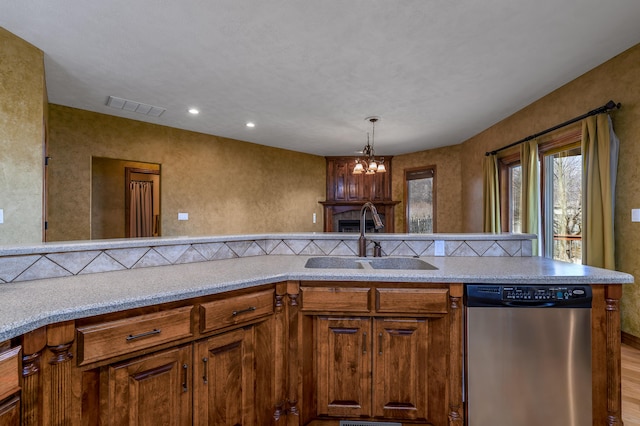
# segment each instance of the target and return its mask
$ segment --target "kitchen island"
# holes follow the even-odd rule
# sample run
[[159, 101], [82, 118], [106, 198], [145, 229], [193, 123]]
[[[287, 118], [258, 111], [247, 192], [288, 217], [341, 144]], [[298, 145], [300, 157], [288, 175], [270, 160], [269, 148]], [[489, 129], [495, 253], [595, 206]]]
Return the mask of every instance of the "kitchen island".
[[[528, 237], [472, 235], [430, 236], [381, 236], [384, 254], [399, 257], [417, 257], [436, 269], [377, 269], [348, 251], [358, 236], [302, 235], [208, 238], [97, 242], [8, 248], [0, 259], [6, 265], [24, 262], [66, 264], [70, 256], [87, 262], [82, 269], [66, 266], [66, 277], [27, 280], [29, 266], [0, 285], [0, 341], [4, 341], [7, 370], [22, 363], [20, 373], [7, 389], [0, 389], [1, 414], [22, 418], [22, 424], [143, 424], [142, 415], [181, 419], [177, 424], [205, 424], [220, 416], [244, 425], [283, 424], [336, 424], [339, 418], [400, 421], [406, 424], [461, 425], [465, 416], [462, 395], [463, 338], [463, 283], [528, 284], [588, 284], [593, 288], [592, 345], [594, 424], [620, 424], [620, 370], [619, 301], [622, 284], [633, 282], [631, 275], [526, 256]], [[327, 256], [353, 260], [358, 268], [305, 268], [308, 259]], [[401, 396], [386, 393], [397, 378], [415, 384]], [[99, 272], [98, 263], [107, 264], [104, 254], [118, 260], [122, 270]], [[445, 241], [445, 256], [435, 256], [428, 250], [438, 240]], [[371, 352], [389, 354], [384, 362], [371, 360]], [[414, 355], [408, 358], [392, 354], [395, 347]], [[157, 389], [176, 388], [175, 394], [159, 395]], [[149, 263], [160, 254], [165, 266]], [[136, 264], [122, 256], [136, 252]], [[292, 253], [282, 253], [284, 241]], [[47, 273], [62, 273], [51, 265]], [[388, 376], [392, 366], [400, 374]], [[195, 246], [201, 257], [189, 252]]]

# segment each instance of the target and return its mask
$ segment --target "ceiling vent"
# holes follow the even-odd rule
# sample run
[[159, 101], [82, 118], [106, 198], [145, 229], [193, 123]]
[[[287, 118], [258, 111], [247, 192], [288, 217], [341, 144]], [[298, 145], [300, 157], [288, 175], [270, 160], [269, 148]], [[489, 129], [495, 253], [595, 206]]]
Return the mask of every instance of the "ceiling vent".
[[161, 116], [166, 110], [165, 108], [158, 107], [125, 99], [112, 96], [109, 96], [106, 105], [112, 108], [138, 113], [150, 116], [157, 117]]

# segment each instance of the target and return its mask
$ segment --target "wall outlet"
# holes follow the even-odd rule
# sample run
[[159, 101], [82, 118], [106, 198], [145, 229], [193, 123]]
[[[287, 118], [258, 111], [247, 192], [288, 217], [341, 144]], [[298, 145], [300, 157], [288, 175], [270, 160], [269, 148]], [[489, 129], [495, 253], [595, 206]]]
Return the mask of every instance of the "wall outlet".
[[316, 224], [317, 222], [317, 214], [315, 213], [313, 213], [312, 220], [313, 220], [313, 224]]
[[631, 221], [634, 222], [640, 222], [640, 209], [632, 209], [631, 212]]
[[180, 221], [184, 221], [188, 220], [188, 213], [184, 213], [180, 212], [178, 214], [178, 220]]
[[0, 209], [0, 224], [4, 223], [4, 218], [3, 209]]
[[435, 246], [434, 255], [437, 256], [445, 256], [445, 244], [443, 240], [436, 240], [435, 242]]

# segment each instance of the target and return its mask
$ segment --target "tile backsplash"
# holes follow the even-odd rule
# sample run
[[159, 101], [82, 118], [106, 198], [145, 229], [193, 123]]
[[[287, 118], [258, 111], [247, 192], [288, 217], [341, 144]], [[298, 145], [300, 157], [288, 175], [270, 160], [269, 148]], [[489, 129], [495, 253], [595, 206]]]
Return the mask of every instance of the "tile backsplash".
[[[31, 250], [0, 250], [0, 283], [16, 282], [131, 269], [256, 256], [278, 255], [337, 256], [356, 256], [358, 252], [358, 241], [356, 237], [348, 238], [323, 234], [317, 237], [312, 234], [300, 234], [277, 238], [270, 235], [258, 236], [249, 236], [245, 239], [241, 236], [225, 237], [130, 240], [125, 244], [120, 240], [62, 244], [49, 246], [43, 245]], [[520, 238], [511, 234], [507, 236], [488, 234], [484, 237], [474, 233], [468, 238], [461, 234], [454, 237], [436, 237], [445, 241], [445, 256], [504, 257], [531, 256], [532, 239], [524, 233]], [[404, 234], [387, 234], [379, 239], [384, 256], [435, 256], [435, 235], [428, 235], [423, 239], [414, 235], [409, 238]]]

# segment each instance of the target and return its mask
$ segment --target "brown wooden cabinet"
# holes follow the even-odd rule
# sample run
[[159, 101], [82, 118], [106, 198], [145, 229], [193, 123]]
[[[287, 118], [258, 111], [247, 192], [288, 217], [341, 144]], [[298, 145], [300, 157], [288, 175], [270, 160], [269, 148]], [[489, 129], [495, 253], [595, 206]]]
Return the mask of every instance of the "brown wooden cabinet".
[[[256, 426], [337, 426], [340, 419], [363, 421], [392, 421], [410, 425], [462, 426], [465, 418], [462, 397], [463, 287], [461, 283], [310, 282], [288, 281], [263, 286], [47, 325], [21, 336], [21, 348], [15, 341], [0, 346], [0, 425], [173, 425], [202, 424]], [[621, 285], [593, 285], [592, 325], [593, 424], [619, 424], [619, 301], [622, 294]], [[131, 352], [126, 352], [126, 338], [134, 336]], [[110, 350], [108, 359], [100, 356], [99, 346]], [[146, 328], [129, 328], [127, 321]]]
[[[303, 329], [304, 347], [313, 347], [315, 352], [302, 352], [300, 359], [314, 357], [314, 362], [302, 365], [310, 371], [302, 376], [314, 378], [303, 384], [302, 394], [306, 385], [316, 393], [315, 410], [305, 406], [303, 413], [309, 417], [330, 418], [376, 419], [417, 422], [421, 424], [446, 425], [450, 414], [450, 402], [461, 394], [462, 380], [453, 379], [449, 373], [461, 358], [460, 342], [451, 340], [450, 331], [461, 328], [459, 314], [450, 312], [450, 286], [434, 284], [433, 288], [389, 287], [385, 284], [371, 283], [367, 286], [354, 288], [336, 283], [332, 286], [325, 283], [303, 283], [301, 288], [303, 320], [297, 325]], [[455, 389], [453, 396], [446, 392]], [[315, 401], [309, 400], [306, 404], [313, 405]]]
[[251, 426], [255, 425], [255, 396], [254, 391], [255, 377], [254, 364], [255, 360], [253, 340], [253, 328], [246, 329], [242, 328], [196, 343], [195, 348], [195, 372], [194, 425], [236, 425]]
[[372, 344], [371, 339], [371, 319], [358, 317], [347, 318], [341, 317], [327, 317], [319, 316], [317, 320], [316, 337], [313, 343], [317, 349], [317, 358], [316, 362], [317, 374], [316, 388], [318, 404], [317, 411], [318, 416], [357, 417], [371, 417], [371, 372], [372, 368], [371, 359]]
[[277, 386], [276, 379], [284, 374], [275, 366], [276, 348], [280, 341], [276, 335], [276, 316], [284, 323], [283, 312], [275, 313], [275, 284], [253, 290], [249, 289], [179, 302], [105, 315], [76, 322], [77, 354], [76, 386], [82, 389], [82, 397], [76, 400], [78, 424], [87, 425], [224, 425], [261, 426], [285, 424], [284, 418], [278, 424], [274, 419], [278, 406], [282, 405], [284, 384]]
[[179, 348], [162, 351], [158, 353], [137, 358], [107, 367], [105, 373], [108, 377], [102, 384], [107, 387], [108, 403], [104, 408], [102, 415], [108, 425], [117, 426], [150, 425], [184, 426], [191, 425], [192, 379], [192, 349], [190, 344]]
[[0, 402], [0, 425], [5, 426], [20, 426], [21, 422], [20, 421], [21, 416], [20, 407], [20, 397], [16, 395], [4, 401]]
[[0, 425], [5, 426], [19, 426], [21, 423], [21, 400], [20, 393], [19, 362], [20, 346], [11, 348], [8, 342], [0, 344]]
[[[326, 177], [326, 201], [322, 201], [324, 208], [324, 232], [353, 232], [354, 224], [359, 230], [359, 213], [363, 204], [368, 201], [373, 202], [382, 218], [385, 225], [381, 232], [390, 233], [394, 232], [394, 207], [399, 202], [391, 200], [391, 163], [392, 157], [385, 157], [386, 173], [378, 173], [370, 175], [364, 174], [352, 175], [356, 157], [326, 157], [327, 170]], [[348, 224], [348, 230], [341, 226], [341, 221]]]
[[352, 171], [355, 165], [356, 157], [326, 157], [327, 167], [327, 201], [352, 201], [357, 202], [374, 201], [384, 201], [391, 200], [391, 163], [392, 157], [385, 157], [386, 173], [378, 173], [369, 175], [365, 174], [358, 174], [354, 175]]

